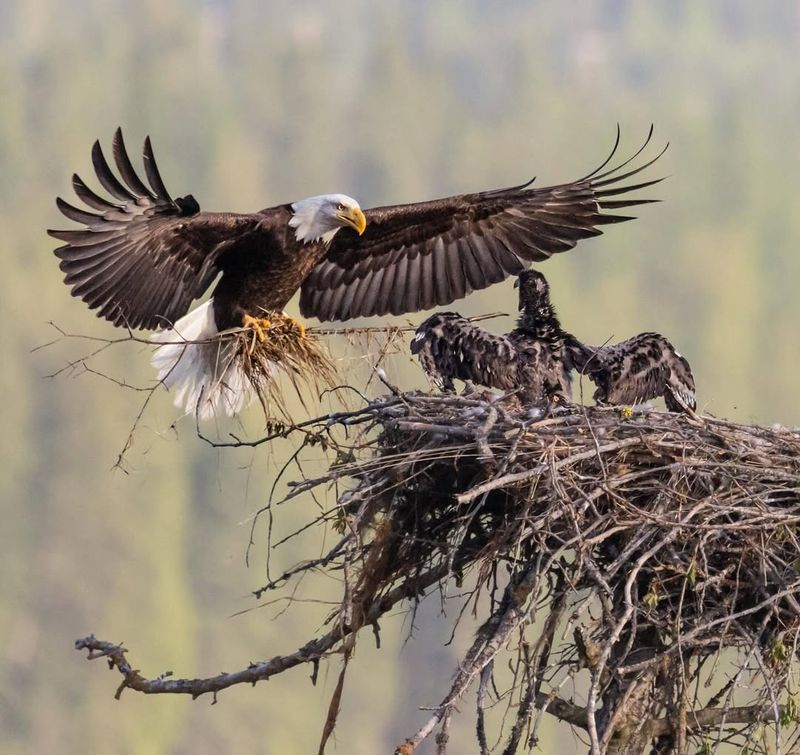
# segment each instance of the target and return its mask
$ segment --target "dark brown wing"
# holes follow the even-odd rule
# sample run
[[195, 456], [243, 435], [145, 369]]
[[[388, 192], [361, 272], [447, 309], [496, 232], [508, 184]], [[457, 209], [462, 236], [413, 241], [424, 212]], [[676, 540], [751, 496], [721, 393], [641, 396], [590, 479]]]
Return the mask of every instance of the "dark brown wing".
[[583, 178], [570, 183], [538, 189], [528, 188], [529, 184], [506, 189], [456, 196], [422, 203], [375, 208], [366, 211], [367, 227], [361, 237], [342, 231], [334, 239], [326, 257], [312, 271], [303, 284], [300, 305], [304, 315], [333, 320], [391, 313], [397, 315], [445, 305], [521, 271], [527, 264], [573, 248], [579, 240], [601, 234], [601, 225], [629, 220], [630, 216], [615, 214], [618, 209], [655, 201], [622, 197], [628, 193], [656, 184], [660, 179], [625, 185], [619, 184], [650, 166], [663, 152], [641, 166], [625, 170], [645, 149], [652, 135], [652, 126], [646, 142], [632, 157], [607, 170], [619, 143], [619, 129], [612, 153], [599, 168]]
[[79, 297], [101, 316], [120, 326], [154, 329], [169, 325], [186, 313], [192, 300], [202, 294], [218, 273], [217, 260], [222, 252], [267, 231], [260, 226], [261, 216], [202, 212], [192, 196], [173, 200], [167, 192], [156, 165], [149, 137], [144, 144], [144, 166], [149, 186], [142, 181], [133, 168], [119, 128], [113, 138], [113, 156], [122, 181], [110, 169], [98, 142], [92, 148], [92, 162], [99, 181], [113, 199], [107, 199], [93, 192], [77, 175], [73, 175], [73, 186], [79, 199], [93, 211], [78, 208], [58, 198], [57, 207], [68, 218], [84, 225], [82, 230], [48, 230], [50, 235], [67, 243], [54, 251], [73, 295]]

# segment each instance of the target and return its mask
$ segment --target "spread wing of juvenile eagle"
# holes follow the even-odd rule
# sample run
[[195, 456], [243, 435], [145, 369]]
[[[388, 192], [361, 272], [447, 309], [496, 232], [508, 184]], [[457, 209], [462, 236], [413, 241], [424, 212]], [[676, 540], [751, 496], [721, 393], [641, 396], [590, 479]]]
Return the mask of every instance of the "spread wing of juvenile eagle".
[[598, 387], [593, 397], [598, 403], [621, 404], [635, 404], [663, 396], [668, 410], [676, 412], [696, 409], [695, 382], [689, 363], [662, 334], [655, 333], [643, 333], [613, 345], [597, 347], [587, 346], [572, 337], [568, 349], [576, 369], [587, 375]]
[[487, 386], [510, 390], [516, 387], [517, 377], [517, 350], [510, 340], [503, 336], [490, 333], [455, 312], [438, 312], [420, 324], [411, 345], [411, 352], [418, 356], [422, 367], [432, 384], [442, 391], [454, 391], [454, 379], [473, 382]]
[[462, 195], [432, 201], [366, 210], [366, 231], [359, 237], [341, 234], [333, 240], [325, 258], [318, 263], [302, 285], [300, 305], [303, 314], [325, 320], [343, 320], [362, 316], [409, 313], [447, 304], [520, 272], [530, 263], [573, 248], [582, 239], [599, 235], [603, 225], [630, 220], [631, 216], [618, 214], [618, 210], [654, 201], [629, 196], [662, 180], [625, 183], [658, 160], [667, 147], [646, 163], [631, 167], [652, 139], [652, 126], [645, 142], [634, 155], [610, 168], [619, 143], [619, 128], [612, 152], [600, 167], [577, 181], [543, 188], [529, 188], [530, 183], [510, 188]]
[[542, 402], [556, 398], [569, 401], [570, 388], [560, 356], [548, 343], [537, 339], [514, 338], [489, 332], [455, 312], [438, 312], [420, 324], [411, 345], [411, 353], [417, 355], [430, 383], [440, 390], [450, 392], [454, 390], [454, 379], [508, 391], [518, 391], [520, 399], [526, 404]]

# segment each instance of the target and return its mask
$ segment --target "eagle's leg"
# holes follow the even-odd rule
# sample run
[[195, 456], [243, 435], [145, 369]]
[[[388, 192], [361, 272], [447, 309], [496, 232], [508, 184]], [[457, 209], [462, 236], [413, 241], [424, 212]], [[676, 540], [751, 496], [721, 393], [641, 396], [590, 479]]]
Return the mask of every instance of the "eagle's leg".
[[306, 328], [304, 324], [297, 320], [289, 316], [285, 316], [287, 323], [291, 326], [296, 329], [301, 339], [306, 337]]
[[265, 330], [269, 329], [271, 325], [270, 320], [263, 318], [257, 318], [245, 313], [243, 316], [243, 327], [247, 329], [252, 329], [255, 333], [260, 343], [263, 343], [266, 339]]
[[475, 384], [470, 380], [464, 380], [464, 388], [462, 392], [462, 396], [469, 396], [475, 394], [477, 391]]

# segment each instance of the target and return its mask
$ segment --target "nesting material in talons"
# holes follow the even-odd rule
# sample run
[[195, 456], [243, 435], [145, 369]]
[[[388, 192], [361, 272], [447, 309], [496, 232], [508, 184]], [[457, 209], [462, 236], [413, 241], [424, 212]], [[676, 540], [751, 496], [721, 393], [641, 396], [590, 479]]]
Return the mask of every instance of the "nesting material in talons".
[[309, 389], [317, 395], [321, 389], [333, 387], [337, 383], [335, 366], [329, 353], [321, 338], [303, 327], [298, 327], [298, 322], [282, 313], [271, 312], [257, 320], [263, 328], [264, 340], [255, 337], [254, 330], [247, 327], [232, 334], [239, 341], [237, 349], [242, 369], [256, 396], [266, 411], [268, 407], [276, 406], [284, 410], [285, 402], [281, 390], [281, 383], [277, 378], [280, 373], [287, 376], [301, 399]]

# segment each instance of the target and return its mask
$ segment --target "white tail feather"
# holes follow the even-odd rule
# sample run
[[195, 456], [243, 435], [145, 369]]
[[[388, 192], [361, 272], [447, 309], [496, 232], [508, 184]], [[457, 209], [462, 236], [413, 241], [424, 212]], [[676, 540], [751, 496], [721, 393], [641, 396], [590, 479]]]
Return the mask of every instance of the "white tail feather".
[[231, 416], [241, 411], [255, 399], [256, 394], [238, 359], [237, 342], [235, 338], [213, 338], [219, 332], [214, 319], [213, 300], [209, 300], [178, 320], [174, 328], [153, 334], [150, 341], [164, 344], [156, 349], [151, 360], [152, 366], [157, 370], [159, 379], [168, 390], [174, 391], [174, 404], [188, 413], [196, 413], [202, 421], [217, 416]]

